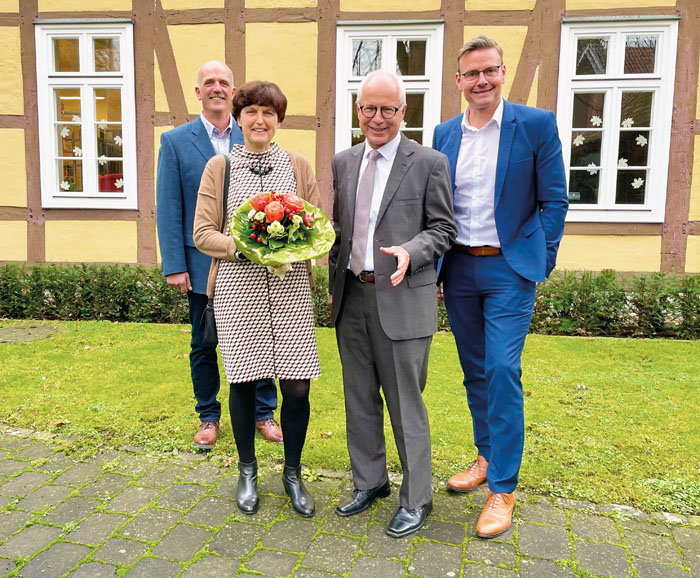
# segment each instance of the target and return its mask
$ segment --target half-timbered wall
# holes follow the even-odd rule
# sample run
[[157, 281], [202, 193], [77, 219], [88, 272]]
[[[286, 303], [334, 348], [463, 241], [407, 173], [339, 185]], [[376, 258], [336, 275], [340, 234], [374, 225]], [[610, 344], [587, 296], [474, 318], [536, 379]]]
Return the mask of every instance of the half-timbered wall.
[[[158, 261], [155, 218], [155, 171], [160, 133], [195, 117], [200, 112], [194, 89], [197, 67], [210, 58], [224, 59], [233, 70], [236, 84], [259, 78], [277, 81], [289, 99], [289, 109], [278, 139], [281, 145], [303, 152], [315, 165], [326, 212], [332, 203], [330, 161], [334, 152], [336, 25], [342, 22], [444, 21], [442, 108], [443, 120], [463, 111], [464, 101], [454, 87], [455, 54], [465, 40], [483, 32], [503, 45], [508, 71], [504, 97], [556, 111], [561, 17], [598, 16], [679, 15], [679, 26], [665, 223], [568, 223], [559, 258], [559, 267], [596, 270], [607, 267], [635, 271], [700, 271], [700, 101], [698, 97], [700, 70], [700, 3], [696, 0], [414, 0], [113, 0], [93, 0], [86, 12], [84, 0], [0, 0], [0, 240], [0, 261], [113, 262], [152, 264]], [[91, 19], [108, 17], [133, 19], [134, 27], [138, 193], [138, 209], [42, 209], [39, 168], [35, 19]]]

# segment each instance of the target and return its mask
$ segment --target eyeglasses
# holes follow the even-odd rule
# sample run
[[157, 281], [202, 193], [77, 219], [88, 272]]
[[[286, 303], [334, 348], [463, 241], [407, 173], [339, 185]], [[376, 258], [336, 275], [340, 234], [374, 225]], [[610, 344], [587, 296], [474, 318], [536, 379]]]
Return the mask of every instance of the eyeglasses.
[[388, 120], [393, 118], [401, 107], [389, 106], [384, 106], [378, 107], [374, 105], [360, 105], [359, 108], [363, 116], [370, 119], [374, 117], [379, 110], [383, 118]]
[[499, 65], [497, 66], [492, 66], [482, 70], [473, 70], [467, 71], [463, 73], [459, 73], [464, 80], [468, 82], [476, 82], [479, 78], [482, 72], [486, 78], [494, 78], [498, 76], [503, 65]]

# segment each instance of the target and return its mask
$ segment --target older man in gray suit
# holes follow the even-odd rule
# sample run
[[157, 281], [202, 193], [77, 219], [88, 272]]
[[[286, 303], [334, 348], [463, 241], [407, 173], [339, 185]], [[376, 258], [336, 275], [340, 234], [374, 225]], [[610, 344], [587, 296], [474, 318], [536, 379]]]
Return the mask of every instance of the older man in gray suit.
[[421, 528], [432, 507], [431, 466], [429, 424], [422, 394], [426, 380], [430, 342], [437, 327], [436, 260], [448, 250], [456, 235], [447, 157], [407, 139], [399, 131], [406, 110], [405, 89], [397, 75], [377, 70], [362, 80], [357, 99], [357, 113], [366, 141], [336, 155], [333, 161], [335, 243], [329, 255], [329, 267], [332, 316], [343, 368], [347, 437], [355, 488], [353, 495], [335, 509], [338, 516], [351, 516], [367, 509], [376, 498], [390, 495], [386, 462], [381, 389], [387, 404], [403, 472], [399, 508], [389, 524], [386, 534], [403, 538]]

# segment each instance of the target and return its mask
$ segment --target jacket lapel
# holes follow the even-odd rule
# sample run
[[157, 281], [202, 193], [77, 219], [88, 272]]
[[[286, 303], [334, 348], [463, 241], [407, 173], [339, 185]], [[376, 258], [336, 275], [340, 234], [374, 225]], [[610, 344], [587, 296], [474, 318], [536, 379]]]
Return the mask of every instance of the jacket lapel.
[[452, 190], [454, 193], [455, 185], [456, 167], [457, 165], [459, 150], [461, 144], [462, 128], [461, 116], [459, 122], [456, 122], [448, 133], [444, 148], [442, 151], [448, 158], [449, 162], [451, 175]]
[[207, 161], [214, 156], [215, 152], [201, 119], [198, 117], [192, 124], [192, 141], [195, 147]]
[[380, 205], [375, 226], [378, 226], [388, 206], [399, 187], [413, 161], [412, 156], [413, 152], [411, 143], [406, 137], [402, 135], [395, 159], [387, 181]]
[[345, 191], [347, 211], [345, 217], [345, 221], [344, 226], [346, 230], [351, 232], [353, 227], [355, 206], [358, 183], [360, 169], [365, 148], [364, 142], [355, 146], [351, 150], [351, 155], [348, 160], [348, 165], [346, 169], [346, 174], [348, 175], [347, 186]]
[[504, 100], [503, 116], [501, 125], [498, 156], [496, 174], [495, 185], [494, 208], [498, 205], [499, 200], [503, 187], [508, 164], [517, 124], [513, 111], [512, 105], [508, 102]]

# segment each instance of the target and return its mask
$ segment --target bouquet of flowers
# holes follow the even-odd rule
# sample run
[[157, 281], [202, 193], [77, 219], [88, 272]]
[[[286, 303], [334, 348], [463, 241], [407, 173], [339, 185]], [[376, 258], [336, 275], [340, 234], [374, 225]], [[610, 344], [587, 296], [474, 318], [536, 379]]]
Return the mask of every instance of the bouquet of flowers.
[[335, 239], [335, 235], [332, 225], [327, 218], [320, 210], [292, 193], [269, 192], [256, 194], [238, 208], [234, 213], [229, 224], [229, 230], [239, 251], [249, 260], [258, 264], [273, 267], [323, 256], [330, 250]]

